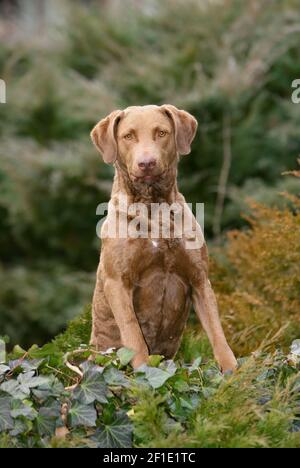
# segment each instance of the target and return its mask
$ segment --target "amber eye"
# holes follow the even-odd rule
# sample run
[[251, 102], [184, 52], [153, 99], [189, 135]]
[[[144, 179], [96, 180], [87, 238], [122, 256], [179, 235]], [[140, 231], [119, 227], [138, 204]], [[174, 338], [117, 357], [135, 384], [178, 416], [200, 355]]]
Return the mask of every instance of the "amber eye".
[[133, 134], [131, 133], [129, 133], [125, 135], [124, 138], [124, 139], [128, 140], [132, 140], [133, 138]]
[[164, 137], [167, 133], [166, 131], [161, 130], [158, 132], [158, 136], [160, 137]]

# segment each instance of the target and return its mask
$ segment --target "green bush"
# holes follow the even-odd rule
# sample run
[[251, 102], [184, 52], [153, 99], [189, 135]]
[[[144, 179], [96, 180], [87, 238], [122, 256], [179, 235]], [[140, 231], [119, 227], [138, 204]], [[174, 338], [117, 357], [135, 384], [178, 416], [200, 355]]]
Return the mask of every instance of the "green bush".
[[160, 447], [269, 448], [300, 447], [299, 421], [297, 415], [299, 408], [299, 341], [293, 343], [291, 354], [285, 355], [279, 351], [273, 354], [262, 353], [254, 358], [244, 359], [239, 370], [235, 374], [223, 376], [213, 363], [201, 355], [190, 364], [161, 360], [161, 356], [153, 356], [151, 365], [142, 367], [134, 372], [128, 363], [134, 353], [123, 347], [116, 353], [104, 354], [98, 353], [95, 359], [98, 366], [86, 360], [91, 352], [86, 345], [63, 356], [55, 342], [40, 349], [34, 346], [25, 354], [19, 349], [14, 351], [14, 360], [0, 366], [0, 447], [35, 448], [79, 447], [91, 448]]
[[34, 257], [45, 261], [48, 257], [60, 263], [82, 269], [96, 269], [98, 259], [99, 241], [96, 235], [96, 225], [98, 221], [96, 214], [96, 208], [99, 203], [108, 201], [111, 183], [106, 180], [111, 170], [101, 162], [88, 143], [65, 146], [58, 145], [50, 149], [42, 149], [31, 140], [18, 139], [15, 143], [10, 140], [4, 140], [0, 152], [1, 162], [0, 177], [2, 188], [0, 195], [0, 204], [3, 214], [0, 223], [4, 224], [0, 236], [1, 251], [5, 260], [10, 261], [22, 257], [29, 261]]
[[27, 265], [5, 268], [0, 263], [0, 301], [1, 335], [8, 335], [12, 344], [18, 343], [28, 348], [34, 343], [41, 345], [63, 330], [67, 322], [79, 314], [83, 306], [91, 300], [94, 280], [93, 275], [80, 271], [74, 271], [48, 261], [46, 264]]
[[[229, 234], [229, 240], [228, 244], [212, 267], [212, 276], [215, 288], [218, 293], [219, 306], [223, 316], [226, 333], [237, 353], [244, 355], [254, 351], [265, 339], [270, 340], [275, 337], [274, 344], [280, 343], [286, 346], [294, 339], [300, 337], [300, 261], [300, 198], [286, 193], [284, 199], [290, 203], [283, 209], [269, 207], [252, 202], [252, 215], [247, 218], [250, 223], [250, 229], [243, 231], [234, 231]], [[295, 172], [296, 177], [300, 177], [300, 172]], [[295, 179], [298, 183], [299, 188], [299, 179]]]

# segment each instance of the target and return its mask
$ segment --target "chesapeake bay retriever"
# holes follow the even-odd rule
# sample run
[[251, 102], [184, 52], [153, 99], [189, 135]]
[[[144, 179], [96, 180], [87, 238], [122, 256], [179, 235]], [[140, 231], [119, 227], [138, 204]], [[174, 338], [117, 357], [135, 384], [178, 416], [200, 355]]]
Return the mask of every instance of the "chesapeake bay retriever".
[[[209, 338], [217, 361], [224, 372], [236, 368], [237, 362], [226, 340], [220, 321], [215, 296], [208, 278], [208, 254], [201, 230], [183, 196], [178, 190], [176, 179], [179, 156], [188, 154], [197, 129], [197, 121], [192, 115], [171, 105], [150, 105], [114, 111], [95, 126], [91, 133], [92, 141], [103, 156], [105, 162], [115, 166], [115, 174], [108, 215], [102, 227], [102, 248], [93, 301], [93, 322], [91, 344], [101, 351], [111, 347], [119, 348], [123, 346], [133, 349], [135, 353], [132, 363], [135, 368], [147, 362], [149, 354], [161, 354], [170, 359], [177, 352], [190, 309], [191, 303]], [[125, 235], [109, 235], [107, 225], [113, 211], [120, 221], [121, 217], [120, 199], [129, 205], [138, 203], [150, 207], [153, 203], [170, 205], [175, 203], [182, 207], [185, 213], [189, 213], [197, 230], [191, 232], [183, 230], [182, 238], [171, 235], [168, 239], [160, 234], [155, 238]], [[187, 248], [186, 242], [194, 237], [199, 243], [197, 248]], [[128, 212], [125, 216], [125, 226], [136, 217]]]

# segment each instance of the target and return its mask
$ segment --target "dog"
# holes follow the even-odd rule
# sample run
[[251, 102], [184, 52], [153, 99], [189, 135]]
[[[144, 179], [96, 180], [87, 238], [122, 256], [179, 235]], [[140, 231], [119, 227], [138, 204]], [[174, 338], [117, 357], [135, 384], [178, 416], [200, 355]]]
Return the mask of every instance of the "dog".
[[[216, 299], [208, 275], [208, 253], [200, 227], [177, 187], [177, 167], [180, 156], [189, 154], [197, 128], [197, 121], [191, 114], [172, 105], [131, 106], [123, 110], [116, 110], [98, 123], [91, 132], [91, 139], [106, 163], [115, 165], [115, 173], [108, 214], [101, 231], [102, 246], [93, 299], [92, 314], [93, 318], [91, 344], [99, 351], [125, 346], [135, 352], [132, 362], [133, 367], [137, 368], [148, 361], [149, 355], [158, 354], [170, 359], [176, 354], [192, 305], [211, 343], [215, 358], [223, 372], [236, 369], [237, 361], [226, 340], [219, 317]], [[183, 230], [182, 238], [174, 236], [174, 213], [171, 217], [172, 233], [168, 238], [162, 235], [161, 216], [159, 223], [160, 230], [155, 239], [144, 236], [130, 236], [126, 231], [130, 222], [141, 221], [138, 214], [123, 213], [123, 201], [129, 206], [144, 205], [147, 209], [154, 204], [170, 206], [175, 202], [192, 220], [193, 230]], [[125, 227], [125, 235], [110, 235], [108, 226], [113, 214]], [[187, 248], [186, 243], [194, 241], [199, 245], [195, 248]]]

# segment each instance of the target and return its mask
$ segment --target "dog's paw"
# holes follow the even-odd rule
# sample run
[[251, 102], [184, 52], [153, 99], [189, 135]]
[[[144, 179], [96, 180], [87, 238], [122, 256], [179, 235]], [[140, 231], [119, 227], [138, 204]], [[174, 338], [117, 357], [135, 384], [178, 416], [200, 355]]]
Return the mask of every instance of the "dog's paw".
[[237, 361], [233, 353], [230, 348], [228, 348], [217, 356], [216, 357], [217, 360], [221, 369], [222, 373], [225, 374], [235, 371], [237, 369], [238, 365]]
[[148, 362], [149, 358], [149, 354], [147, 353], [137, 353], [132, 360], [131, 363], [134, 369], [136, 369], [140, 367], [141, 365], [149, 363]]

